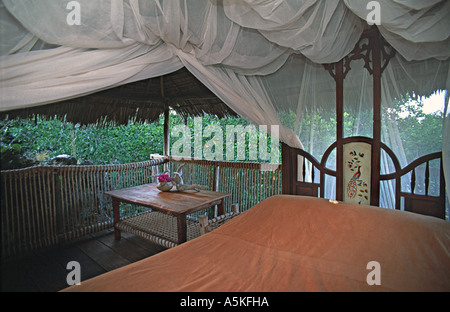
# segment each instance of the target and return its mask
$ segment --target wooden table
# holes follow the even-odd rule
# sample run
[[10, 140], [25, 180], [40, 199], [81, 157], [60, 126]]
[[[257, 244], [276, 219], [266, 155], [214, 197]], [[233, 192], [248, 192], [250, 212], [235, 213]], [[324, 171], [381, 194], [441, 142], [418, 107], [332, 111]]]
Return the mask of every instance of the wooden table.
[[[202, 190], [198, 192], [194, 191], [188, 191], [180, 192], [176, 191], [162, 192], [157, 189], [155, 184], [147, 184], [134, 187], [126, 188], [104, 193], [112, 197], [114, 220], [115, 239], [118, 240], [121, 238], [121, 231], [117, 225], [121, 220], [119, 208], [121, 202], [133, 204], [150, 208], [154, 211], [171, 216], [176, 218], [177, 244], [181, 244], [187, 240], [187, 225], [186, 216], [190, 214], [206, 208], [218, 206], [218, 215], [224, 215], [224, 199], [231, 194]], [[131, 218], [139, 218], [139, 216]]]

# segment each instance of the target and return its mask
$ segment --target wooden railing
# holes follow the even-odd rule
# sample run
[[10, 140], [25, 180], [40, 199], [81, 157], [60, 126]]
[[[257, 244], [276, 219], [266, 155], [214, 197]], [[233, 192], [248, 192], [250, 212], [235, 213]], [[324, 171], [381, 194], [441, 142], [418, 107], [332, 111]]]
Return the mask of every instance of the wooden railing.
[[[97, 232], [113, 226], [112, 202], [109, 196], [103, 195], [106, 191], [149, 183], [155, 183], [157, 175], [165, 170], [173, 173], [181, 163], [185, 163], [182, 176], [186, 184], [199, 184], [207, 186], [211, 190], [226, 192], [232, 195], [225, 201], [226, 213], [231, 209], [231, 204], [239, 203], [240, 211], [244, 211], [266, 198], [276, 194], [281, 194], [281, 169], [279, 165], [198, 160], [186, 160], [180, 161], [162, 156], [145, 162], [120, 165], [92, 166], [39, 166], [15, 170], [1, 171], [1, 233], [2, 257], [7, 257], [73, 240], [87, 234]], [[146, 211], [146, 208], [122, 204], [121, 215], [130, 216]]]
[[[380, 147], [392, 164], [389, 173], [380, 173], [375, 183], [380, 185], [384, 183], [386, 187], [392, 187], [385, 193], [391, 192], [393, 201], [382, 207], [400, 210], [404, 210], [448, 220], [448, 209], [446, 205], [445, 181], [443, 171], [442, 152], [437, 152], [422, 156], [403, 168], [393, 152], [387, 145], [380, 143]], [[320, 161], [304, 150], [282, 145], [283, 165], [283, 194], [300, 195], [326, 198], [326, 176], [334, 178], [335, 192], [335, 198], [343, 201], [343, 180], [336, 169], [327, 168], [328, 158], [337, 145], [335, 141], [325, 152]], [[350, 137], [342, 140], [344, 144], [351, 142], [362, 142], [371, 143], [374, 139], [361, 137]], [[376, 196], [380, 199], [380, 191]], [[373, 166], [370, 170], [372, 176]], [[337, 188], [341, 183], [341, 189]]]
[[185, 184], [198, 184], [208, 186], [209, 190], [229, 193], [232, 195], [226, 198], [225, 205], [226, 212], [231, 212], [231, 204], [239, 204], [239, 209], [241, 212], [245, 211], [266, 198], [282, 193], [281, 165], [277, 164], [272, 164], [245, 162], [234, 162], [220, 161], [198, 160], [193, 159], [185, 160], [179, 160], [172, 158], [168, 158], [171, 172], [176, 171], [179, 166], [184, 163], [185, 165], [182, 169], [182, 176]]
[[[2, 258], [32, 250], [53, 245], [113, 226], [112, 204], [110, 198], [103, 194], [107, 191], [147, 183], [156, 182], [156, 176], [162, 170], [162, 166], [167, 160], [160, 159], [136, 163], [120, 165], [90, 166], [39, 166], [15, 170], [1, 171], [1, 234]], [[124, 214], [134, 214], [139, 208], [123, 205]]]

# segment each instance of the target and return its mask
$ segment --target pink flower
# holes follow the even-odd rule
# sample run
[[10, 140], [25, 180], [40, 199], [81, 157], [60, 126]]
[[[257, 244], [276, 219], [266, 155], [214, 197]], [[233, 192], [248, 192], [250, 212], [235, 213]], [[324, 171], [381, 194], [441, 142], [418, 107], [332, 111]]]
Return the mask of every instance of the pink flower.
[[169, 175], [164, 173], [162, 175], [161, 173], [158, 177], [158, 181], [161, 182], [171, 182], [171, 179]]

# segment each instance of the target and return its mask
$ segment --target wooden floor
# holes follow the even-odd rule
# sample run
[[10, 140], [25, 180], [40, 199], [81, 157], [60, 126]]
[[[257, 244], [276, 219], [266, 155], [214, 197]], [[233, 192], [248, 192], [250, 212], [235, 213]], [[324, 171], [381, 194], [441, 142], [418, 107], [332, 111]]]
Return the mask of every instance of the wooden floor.
[[50, 248], [38, 251], [12, 259], [2, 261], [1, 268], [1, 290], [11, 292], [54, 292], [68, 287], [66, 279], [71, 270], [66, 269], [67, 263], [71, 261], [79, 261], [81, 269], [81, 281], [88, 279], [101, 274], [156, 254], [167, 249], [134, 235], [122, 232], [122, 237], [121, 241], [115, 241], [113, 230], [109, 229], [83, 238], [67, 246]]

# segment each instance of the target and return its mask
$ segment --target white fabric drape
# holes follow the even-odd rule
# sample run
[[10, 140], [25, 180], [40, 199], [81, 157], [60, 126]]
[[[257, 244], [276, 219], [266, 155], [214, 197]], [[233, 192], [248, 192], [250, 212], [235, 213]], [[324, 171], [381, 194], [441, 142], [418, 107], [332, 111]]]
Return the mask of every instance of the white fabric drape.
[[[134, 81], [164, 75], [184, 66], [234, 110], [248, 120], [261, 125], [280, 124], [280, 140], [292, 146], [303, 147], [319, 157], [323, 150], [315, 146], [319, 139], [314, 139], [314, 129], [307, 131], [301, 127], [304, 117], [309, 113], [323, 109], [335, 110], [334, 81], [321, 64], [339, 61], [351, 51], [367, 25], [368, 1], [354, 0], [288, 0], [268, 1], [246, 0], [154, 0], [78, 0], [81, 25], [68, 25], [67, 18], [71, 10], [67, 8], [68, 0], [0, 0], [0, 110], [5, 111], [50, 103], [88, 94]], [[394, 98], [408, 91], [427, 96], [438, 89], [448, 88], [450, 45], [450, 1], [379, 0], [381, 25], [377, 26], [381, 34], [398, 51], [382, 76], [383, 96], [383, 109], [387, 109]], [[354, 65], [345, 81], [344, 92], [346, 105], [358, 107], [360, 113], [370, 108], [370, 76], [364, 68]], [[362, 121], [356, 128], [356, 134], [364, 132]], [[387, 132], [384, 141], [396, 140]], [[444, 140], [444, 151], [450, 145]]]
[[[450, 1], [437, 1], [397, 0], [393, 1], [389, 0], [376, 1], [380, 4], [380, 20], [381, 24], [378, 28], [383, 37], [408, 61], [435, 58], [442, 60], [448, 59], [450, 47], [449, 36], [450, 22], [449, 18], [450, 6]], [[349, 9], [364, 20], [368, 14], [367, 3], [370, 1], [350, 0], [344, 0]]]
[[283, 125], [280, 120], [276, 111], [276, 107], [266, 92], [259, 76], [250, 76], [240, 75], [231, 70], [224, 67], [220, 67], [212, 66], [206, 67], [200, 64], [195, 57], [177, 50], [176, 50], [187, 69], [191, 72], [204, 84], [226, 103], [233, 103], [232, 107], [240, 116], [257, 124], [268, 126], [269, 131], [271, 125], [279, 125], [279, 137], [282, 142], [290, 142], [291, 146], [299, 148], [304, 148], [296, 135], [288, 128]]
[[[171, 52], [167, 45], [160, 44], [152, 47], [138, 44], [134, 44], [125, 48], [119, 49], [77, 49], [66, 47], [60, 47], [53, 49], [36, 51], [32, 53], [23, 53], [0, 57], [2, 85], [2, 105], [6, 103], [15, 108], [27, 107], [55, 102], [91, 93], [143, 79], [160, 76], [174, 71], [182, 67], [180, 60]], [[8, 65], [11, 60], [15, 61], [13, 65]]]

